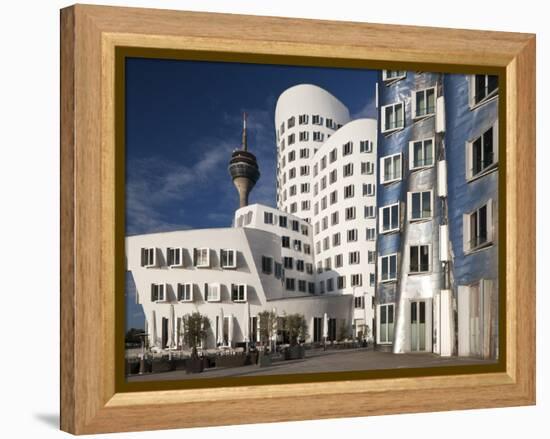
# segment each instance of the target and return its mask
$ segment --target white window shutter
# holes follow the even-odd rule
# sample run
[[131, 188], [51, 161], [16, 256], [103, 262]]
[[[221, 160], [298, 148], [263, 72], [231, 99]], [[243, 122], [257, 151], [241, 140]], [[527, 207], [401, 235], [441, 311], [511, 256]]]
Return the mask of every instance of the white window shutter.
[[463, 253], [467, 253], [470, 249], [470, 215], [468, 214], [463, 214], [463, 231], [462, 229], [463, 235]]
[[494, 221], [493, 220], [493, 200], [489, 199], [487, 203], [487, 238], [488, 242], [493, 242]]
[[494, 163], [498, 163], [499, 151], [499, 125], [498, 120], [496, 120], [493, 126], [493, 161]]

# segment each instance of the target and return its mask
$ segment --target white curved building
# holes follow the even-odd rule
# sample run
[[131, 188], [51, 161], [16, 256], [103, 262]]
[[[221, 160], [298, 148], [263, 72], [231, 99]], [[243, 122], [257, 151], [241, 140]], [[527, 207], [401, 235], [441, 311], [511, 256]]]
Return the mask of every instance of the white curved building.
[[354, 296], [354, 327], [357, 334], [366, 323], [372, 332], [374, 325], [374, 311], [373, 302], [375, 287], [376, 257], [375, 251], [376, 235], [376, 156], [377, 122], [373, 119], [358, 119], [350, 122], [349, 110], [335, 97], [323, 89], [313, 85], [303, 84], [287, 89], [278, 100], [275, 113], [275, 122], [278, 146], [277, 165], [277, 193], [279, 209], [302, 218], [312, 224], [314, 249], [316, 292], [320, 294], [350, 294]]

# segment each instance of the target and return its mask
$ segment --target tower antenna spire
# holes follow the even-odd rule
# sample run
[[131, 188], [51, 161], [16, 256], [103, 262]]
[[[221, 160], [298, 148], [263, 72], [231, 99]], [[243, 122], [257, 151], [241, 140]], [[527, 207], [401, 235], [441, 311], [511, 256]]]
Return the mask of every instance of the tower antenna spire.
[[242, 141], [242, 150], [247, 151], [247, 128], [246, 124], [247, 118], [247, 113], [245, 112], [243, 112], [243, 122]]

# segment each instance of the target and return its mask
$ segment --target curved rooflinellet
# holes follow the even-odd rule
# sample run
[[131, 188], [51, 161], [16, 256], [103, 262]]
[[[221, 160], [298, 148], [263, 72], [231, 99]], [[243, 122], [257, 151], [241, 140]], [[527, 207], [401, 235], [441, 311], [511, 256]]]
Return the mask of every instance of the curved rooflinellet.
[[345, 124], [350, 120], [350, 114], [348, 109], [340, 100], [324, 89], [318, 86], [311, 84], [300, 84], [289, 88], [280, 95], [277, 101], [275, 112], [275, 121], [278, 123], [290, 116], [302, 113], [330, 115], [340, 123]]

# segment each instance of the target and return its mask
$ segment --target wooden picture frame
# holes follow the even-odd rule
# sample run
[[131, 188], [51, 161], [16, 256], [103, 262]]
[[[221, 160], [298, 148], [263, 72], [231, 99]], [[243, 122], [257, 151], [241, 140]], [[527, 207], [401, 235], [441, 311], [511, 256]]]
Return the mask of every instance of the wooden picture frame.
[[[76, 434], [298, 420], [535, 404], [535, 36], [528, 34], [476, 31], [159, 10], [77, 5], [61, 10], [61, 429]], [[468, 72], [484, 69], [497, 72], [504, 81], [501, 94], [504, 108], [505, 158], [501, 181], [505, 182], [506, 200], [500, 217], [505, 233], [505, 263], [500, 270], [506, 272], [504, 369], [487, 373], [449, 374], [335, 381], [328, 385], [323, 381], [229, 387], [123, 392], [117, 387], [116, 372], [121, 366], [116, 354], [116, 258], [120, 256], [116, 236], [124, 231], [117, 216], [116, 168], [117, 160], [115, 118], [116, 52], [119, 47], [225, 54], [225, 59], [237, 59], [244, 54], [252, 54], [257, 61], [298, 57], [304, 65], [369, 65], [373, 69], [389, 65], [417, 70]], [[254, 417], [235, 416], [253, 404]], [[422, 399], [414, 393], [421, 389]]]

